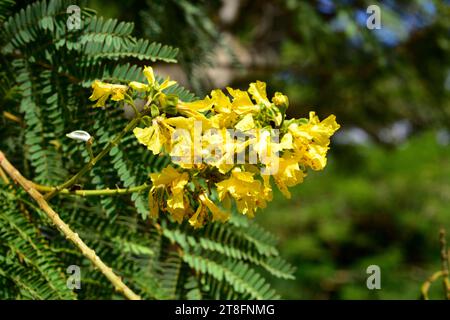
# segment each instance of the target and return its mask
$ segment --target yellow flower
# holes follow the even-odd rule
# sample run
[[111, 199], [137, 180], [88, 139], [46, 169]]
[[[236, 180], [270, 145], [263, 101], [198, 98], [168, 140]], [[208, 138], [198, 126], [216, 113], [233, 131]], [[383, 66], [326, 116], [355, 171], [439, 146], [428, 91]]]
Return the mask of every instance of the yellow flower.
[[187, 102], [179, 101], [176, 108], [179, 113], [185, 117], [191, 118], [198, 121], [202, 122], [203, 131], [212, 127], [212, 122], [210, 118], [208, 118], [200, 112], [204, 112], [210, 110], [212, 106], [212, 104], [207, 96], [205, 99], [192, 102]]
[[227, 87], [227, 89], [229, 93], [233, 98], [233, 100], [231, 104], [232, 111], [240, 115], [242, 114], [246, 114], [251, 112], [255, 113], [259, 111], [259, 106], [253, 104], [247, 92], [239, 90], [240, 89], [233, 89], [229, 87]]
[[106, 101], [110, 96], [113, 101], [120, 101], [124, 99], [124, 95], [128, 87], [124, 85], [111, 84], [102, 82], [96, 79], [92, 85], [93, 93], [89, 98], [92, 102], [98, 100], [94, 107], [99, 107], [104, 106]]
[[141, 128], [136, 128], [132, 131], [140, 143], [146, 145], [148, 149], [152, 151], [155, 155], [160, 153], [163, 147], [169, 143], [170, 139], [170, 134], [166, 127], [162, 127], [161, 124], [164, 120], [160, 117], [155, 118], [157, 119], [153, 119], [151, 127]]
[[188, 118], [179, 116], [166, 119], [164, 123], [169, 126], [173, 127], [175, 131], [172, 134], [168, 152], [171, 156], [173, 162], [184, 168], [199, 168], [203, 166], [201, 162], [202, 148], [201, 149], [202, 131], [211, 127], [209, 120], [205, 117], [205, 122], [199, 123], [199, 120], [193, 117]]
[[177, 129], [180, 129], [193, 130], [195, 122], [195, 118], [188, 118], [179, 116], [177, 117], [173, 117], [162, 120], [164, 123], [168, 125]]
[[250, 113], [257, 113], [259, 110], [259, 106], [254, 105], [248, 95], [248, 93], [237, 89], [227, 88], [228, 91], [233, 98], [231, 102], [229, 97], [225, 95], [223, 91], [218, 89], [211, 91], [211, 98], [207, 100], [209, 104], [213, 106], [213, 109], [216, 114], [210, 117], [212, 126], [216, 128], [221, 128], [225, 127], [230, 128], [234, 127], [240, 116]]
[[168, 192], [169, 195], [167, 199], [167, 211], [171, 214], [175, 221], [179, 223], [183, 221], [185, 215], [189, 213], [190, 208], [185, 200], [184, 188], [188, 182], [189, 176], [186, 172], [180, 172], [174, 168], [170, 166], [168, 166], [159, 173], [150, 174], [151, 179], [153, 184], [152, 189], [155, 189], [161, 187], [165, 188]]
[[172, 81], [168, 78], [161, 84], [159, 84], [156, 80], [152, 67], [148, 66], [146, 66], [143, 71], [144, 75], [146, 78], [150, 87], [153, 87], [158, 90], [163, 90], [172, 86], [176, 84], [176, 81]]
[[231, 103], [228, 97], [220, 90], [213, 90], [211, 93], [211, 100], [213, 103], [213, 109], [216, 114], [210, 117], [211, 122], [213, 127], [218, 129], [226, 127], [227, 128], [231, 128], [236, 122], [239, 116], [234, 112], [232, 112]]
[[234, 140], [230, 133], [226, 128], [218, 129], [214, 128], [205, 132], [202, 136], [201, 143], [201, 153], [203, 161], [205, 164], [216, 167], [220, 173], [224, 174], [233, 168], [234, 164], [234, 158], [236, 147]]
[[146, 78], [149, 85], [153, 87], [156, 83], [156, 80], [154, 75], [153, 68], [149, 66], [145, 66], [147, 67], [144, 67], [143, 73]]
[[214, 204], [215, 203], [211, 201], [206, 194], [207, 193], [203, 193], [199, 195], [199, 199], [203, 205], [207, 207], [210, 211], [212, 214], [212, 222], [216, 221], [225, 222], [230, 218], [230, 213], [221, 209]]
[[211, 102], [213, 103], [214, 107], [214, 111], [218, 113], [231, 113], [232, 111], [232, 106], [230, 100], [220, 89], [216, 89], [216, 90], [211, 91]]
[[262, 104], [269, 108], [270, 104], [270, 103], [267, 97], [266, 88], [266, 83], [260, 81], [256, 81], [256, 83], [251, 83], [249, 87], [248, 91], [252, 96], [252, 97], [258, 104]]
[[270, 130], [256, 130], [256, 137], [252, 143], [253, 150], [257, 153], [259, 161], [264, 164], [271, 162], [278, 159], [278, 154], [282, 149], [289, 141], [282, 141], [283, 144], [277, 143], [272, 141], [272, 136]]
[[212, 107], [212, 103], [211, 99], [207, 96], [205, 99], [193, 101], [194, 102], [187, 102], [179, 101], [179, 103], [177, 106], [177, 108], [183, 111], [190, 110], [194, 111], [203, 112], [209, 111]]
[[277, 91], [272, 99], [272, 101], [275, 105], [276, 106], [280, 108], [287, 108], [289, 105], [289, 101], [287, 96]]
[[283, 116], [288, 105], [288, 100], [286, 96], [278, 92], [275, 95], [272, 99], [273, 105], [269, 100], [267, 96], [266, 89], [266, 83], [259, 81], [250, 84], [248, 91], [252, 96], [252, 98], [256, 101], [258, 105], [263, 105], [266, 109], [264, 113], [267, 121], [273, 121], [277, 127], [281, 125], [284, 117]]
[[200, 201], [197, 209], [195, 213], [193, 214], [189, 220], [189, 224], [193, 227], [195, 228], [199, 228], [203, 226], [204, 222], [207, 212], [207, 207], [203, 205], [204, 204]]
[[307, 149], [304, 153], [302, 158], [300, 162], [307, 166], [311, 167], [314, 170], [319, 171], [317, 170], [322, 170], [326, 165], [327, 164], [327, 160], [326, 155], [329, 148], [320, 145], [314, 144], [309, 144]]
[[289, 133], [284, 134], [280, 142], [280, 150], [287, 149], [293, 149], [294, 145], [293, 144], [293, 139], [292, 134], [288, 132]]
[[149, 87], [149, 86], [143, 83], [138, 82], [134, 81], [133, 81], [129, 83], [129, 86], [133, 89], [137, 91], [141, 91], [142, 92], [146, 91]]
[[164, 80], [162, 84], [160, 84], [158, 88], [160, 89], [158, 90], [163, 90], [168, 88], [176, 84], [176, 81], [171, 81], [169, 77], [168, 78]]
[[223, 128], [232, 128], [237, 121], [238, 120], [238, 116], [237, 114], [233, 112], [228, 112], [230, 113], [220, 113], [216, 114], [209, 118], [211, 122], [211, 126], [218, 129]]
[[156, 79], [153, 70], [153, 68], [149, 66], [145, 66], [147, 67], [144, 67], [143, 73], [147, 80], [148, 84], [148, 85], [139, 82], [133, 81], [129, 84], [132, 88], [138, 91], [146, 91], [150, 88], [154, 88], [159, 91], [161, 91], [170, 87], [176, 84], [176, 81], [171, 81], [168, 77], [163, 83], [159, 84]]
[[235, 126], [235, 128], [241, 131], [247, 131], [255, 128], [255, 124], [253, 118], [254, 117], [250, 114], [248, 114], [242, 118]]
[[176, 222], [181, 223], [184, 217], [187, 212], [187, 206], [184, 197], [184, 187], [188, 181], [186, 173], [186, 177], [182, 179], [177, 179], [177, 183], [173, 183], [171, 190], [172, 194], [168, 197], [167, 202], [167, 209]]
[[329, 148], [330, 138], [340, 127], [337, 123], [334, 115], [331, 115], [324, 120], [320, 122], [318, 117], [315, 114], [315, 112], [310, 112], [310, 118], [308, 123], [299, 125], [295, 123], [289, 125], [288, 130], [294, 138], [294, 149], [295, 155], [300, 163], [306, 166], [310, 167], [314, 170], [321, 170], [325, 167], [327, 162], [326, 155]]
[[165, 120], [166, 125], [174, 127], [171, 137], [170, 141], [170, 145], [167, 146], [166, 151], [171, 157], [171, 161], [182, 167], [188, 169], [193, 169], [195, 161], [194, 160], [194, 129], [195, 131], [194, 125], [195, 119], [191, 118], [179, 117], [174, 117]]
[[195, 228], [199, 228], [203, 226], [206, 217], [208, 208], [212, 215], [212, 221], [216, 221], [225, 222], [230, 218], [230, 213], [221, 209], [214, 204], [208, 197], [206, 193], [199, 194], [199, 205], [196, 211], [189, 220], [190, 225]]
[[341, 126], [336, 122], [336, 118], [333, 114], [320, 122], [318, 117], [316, 116], [315, 112], [309, 112], [309, 122], [306, 124], [298, 125], [294, 123], [289, 126], [289, 131], [296, 137], [301, 137], [305, 138], [309, 140], [314, 140], [314, 144], [315, 143], [322, 146], [328, 146], [330, 142], [330, 138]]
[[303, 182], [303, 179], [305, 175], [303, 171], [299, 168], [298, 160], [294, 157], [288, 152], [279, 159], [278, 164], [278, 169], [273, 175], [275, 182], [279, 189], [287, 198], [291, 198], [291, 195], [287, 187], [291, 187]]
[[254, 173], [248, 172], [242, 172], [238, 167], [232, 171], [231, 177], [216, 184], [219, 198], [222, 201], [229, 195], [234, 198], [239, 212], [252, 218], [257, 208], [264, 208], [266, 205], [266, 201], [265, 194], [260, 181], [253, 178]]

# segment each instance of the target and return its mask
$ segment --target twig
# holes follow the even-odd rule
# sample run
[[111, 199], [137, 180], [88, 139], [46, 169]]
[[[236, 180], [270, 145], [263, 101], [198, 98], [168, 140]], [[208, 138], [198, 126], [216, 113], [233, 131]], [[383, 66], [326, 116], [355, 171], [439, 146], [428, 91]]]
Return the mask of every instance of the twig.
[[450, 299], [450, 288], [449, 271], [449, 267], [448, 252], [446, 242], [446, 234], [444, 229], [442, 228], [439, 235], [441, 251], [441, 270], [436, 272], [424, 282], [421, 288], [422, 296], [424, 300], [429, 300], [428, 292], [432, 283], [442, 277], [445, 299]]
[[446, 241], [446, 233], [444, 228], [443, 227], [440, 231], [440, 235], [441, 257], [441, 266], [443, 283], [444, 293], [446, 297], [447, 300], [450, 300], [450, 289], [449, 270], [449, 266], [448, 253]]
[[39, 205], [49, 218], [65, 236], [68, 239], [74, 243], [85, 257], [89, 259], [109, 280], [117, 291], [123, 293], [126, 298], [133, 300], [138, 300], [141, 298], [131, 290], [128, 286], [124, 284], [120, 277], [115, 274], [112, 269], [105, 264], [97, 255], [94, 250], [90, 249], [82, 240], [77, 233], [73, 232], [70, 228], [48, 204], [41, 193], [40, 193], [34, 188], [32, 183], [22, 176], [20, 172], [9, 162], [0, 150], [0, 165], [12, 179], [20, 185]]
[[[91, 196], [114, 195], [119, 195], [133, 193], [143, 191], [151, 187], [145, 183], [138, 186], [127, 188], [105, 189], [77, 190], [63, 189], [59, 191], [59, 194], [69, 195], [86, 196]], [[46, 192], [50, 192], [56, 189], [54, 187], [42, 185], [33, 183], [34, 188], [39, 191]]]
[[94, 159], [95, 158], [94, 155], [92, 148], [92, 146], [94, 138], [92, 136], [86, 143], [86, 148], [88, 152], [90, 160], [90, 161]]
[[443, 274], [441, 270], [436, 272], [424, 282], [421, 288], [422, 296], [424, 300], [429, 300], [429, 297], [428, 292], [432, 283], [440, 278]]
[[3, 111], [3, 116], [7, 119], [17, 123], [22, 127], [24, 127], [25, 126], [23, 120], [19, 117], [7, 111]]

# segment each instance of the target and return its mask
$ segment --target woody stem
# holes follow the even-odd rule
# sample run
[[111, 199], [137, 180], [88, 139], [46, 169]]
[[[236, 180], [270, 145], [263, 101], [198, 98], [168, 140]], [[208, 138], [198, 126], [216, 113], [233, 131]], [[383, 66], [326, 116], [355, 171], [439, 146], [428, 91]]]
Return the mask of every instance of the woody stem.
[[87, 246], [77, 233], [72, 230], [49, 205], [41, 193], [35, 189], [33, 183], [23, 177], [21, 173], [9, 162], [0, 150], [0, 165], [10, 177], [22, 187], [38, 204], [55, 226], [80, 250], [82, 254], [92, 262], [106, 277], [113, 285], [116, 290], [124, 294], [128, 299], [137, 300], [141, 298], [136, 294], [124, 283], [120, 277], [116, 275], [112, 269], [103, 262], [91, 248]]

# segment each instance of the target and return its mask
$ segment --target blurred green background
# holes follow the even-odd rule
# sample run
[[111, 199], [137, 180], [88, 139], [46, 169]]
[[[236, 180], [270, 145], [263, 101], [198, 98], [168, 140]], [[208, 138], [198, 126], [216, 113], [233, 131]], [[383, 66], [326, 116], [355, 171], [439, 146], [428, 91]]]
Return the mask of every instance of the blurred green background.
[[[436, 0], [382, 1], [323, 0], [313, 1], [280, 0], [260, 1], [233, 0], [215, 1], [158, 0], [98, 1], [87, 2], [102, 15], [136, 22], [136, 34], [180, 48], [180, 64], [176, 66], [157, 65], [158, 72], [169, 75], [201, 96], [216, 87], [234, 86], [245, 89], [250, 81], [259, 80], [266, 81], [271, 92], [282, 91], [290, 97], [289, 116], [304, 117], [313, 109], [322, 117], [334, 113], [342, 127], [332, 142], [328, 166], [323, 172], [310, 172], [302, 185], [293, 190], [293, 199], [287, 200], [277, 193], [274, 201], [256, 217], [260, 223], [280, 237], [280, 249], [285, 258], [298, 267], [295, 280], [274, 283], [285, 299], [415, 299], [420, 297], [420, 286], [432, 273], [440, 268], [439, 228], [450, 230], [450, 1]], [[366, 268], [373, 263], [381, 267], [381, 290], [368, 290], [366, 286]], [[366, 25], [368, 5], [379, 5], [381, 16], [381, 29], [369, 30]], [[432, 287], [430, 298], [443, 298], [442, 286], [440, 282]]]

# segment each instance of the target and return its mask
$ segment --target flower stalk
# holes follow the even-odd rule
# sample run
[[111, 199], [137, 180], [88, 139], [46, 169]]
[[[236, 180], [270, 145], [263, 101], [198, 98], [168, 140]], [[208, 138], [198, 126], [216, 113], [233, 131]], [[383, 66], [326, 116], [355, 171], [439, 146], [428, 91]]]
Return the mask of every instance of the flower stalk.
[[81, 168], [81, 170], [65, 182], [59, 185], [54, 187], [51, 191], [46, 194], [44, 198], [47, 200], [49, 200], [63, 189], [67, 189], [74, 184], [86, 173], [94, 167], [96, 163], [102, 159], [113, 147], [117, 145], [124, 136], [138, 125], [143, 114], [139, 114], [139, 116], [131, 120], [123, 129], [120, 133], [119, 133], [105, 146], [101, 152], [94, 157], [91, 157], [90, 161], [86, 165]]

